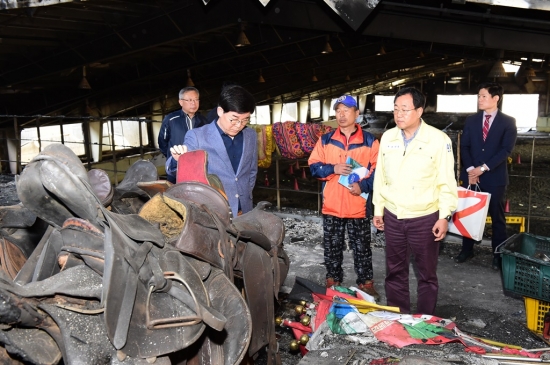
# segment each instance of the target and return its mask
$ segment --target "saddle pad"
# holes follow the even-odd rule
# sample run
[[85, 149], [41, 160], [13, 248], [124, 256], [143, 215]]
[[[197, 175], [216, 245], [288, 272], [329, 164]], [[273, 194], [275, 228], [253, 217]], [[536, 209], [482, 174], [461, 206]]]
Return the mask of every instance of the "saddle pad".
[[199, 182], [208, 185], [209, 183], [207, 177], [207, 167], [208, 155], [205, 150], [198, 150], [187, 152], [181, 155], [178, 160], [177, 167], [176, 183], [187, 182]]

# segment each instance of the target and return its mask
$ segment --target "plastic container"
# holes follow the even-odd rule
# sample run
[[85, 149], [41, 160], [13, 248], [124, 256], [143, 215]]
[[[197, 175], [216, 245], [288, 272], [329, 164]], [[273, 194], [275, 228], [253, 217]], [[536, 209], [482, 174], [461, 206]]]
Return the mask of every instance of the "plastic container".
[[550, 301], [550, 238], [546, 237], [533, 235], [528, 233], [519, 233], [511, 237], [500, 246], [500, 251], [502, 255], [502, 268], [504, 289], [520, 295], [545, 301]]
[[544, 324], [544, 318], [547, 312], [550, 311], [550, 302], [541, 301], [537, 299], [525, 297], [524, 299], [525, 303], [526, 317], [527, 326], [530, 330], [539, 334], [543, 334]]

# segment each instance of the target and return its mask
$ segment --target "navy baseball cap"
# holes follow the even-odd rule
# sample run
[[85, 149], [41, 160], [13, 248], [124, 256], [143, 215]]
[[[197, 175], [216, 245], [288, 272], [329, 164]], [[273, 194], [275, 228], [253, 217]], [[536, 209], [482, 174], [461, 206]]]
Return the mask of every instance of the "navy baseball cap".
[[336, 110], [338, 105], [341, 104], [343, 104], [348, 107], [353, 107], [358, 108], [357, 103], [355, 98], [349, 95], [344, 95], [340, 97], [336, 100], [336, 101], [333, 108]]

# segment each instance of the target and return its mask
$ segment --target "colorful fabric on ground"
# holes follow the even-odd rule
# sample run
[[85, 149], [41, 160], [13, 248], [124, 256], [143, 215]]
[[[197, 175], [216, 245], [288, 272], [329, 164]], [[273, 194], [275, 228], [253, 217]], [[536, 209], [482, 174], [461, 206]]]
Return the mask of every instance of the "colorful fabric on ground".
[[385, 312], [371, 312], [362, 317], [378, 340], [399, 348], [410, 345], [415, 344], [436, 345], [451, 342], [462, 342], [460, 338], [452, 331], [455, 326], [454, 322], [433, 316], [425, 315], [402, 315]]
[[368, 328], [362, 319], [362, 316], [353, 305], [334, 303], [331, 307], [326, 319], [328, 325], [333, 333], [338, 334], [353, 334], [366, 332]]
[[313, 292], [313, 299], [314, 303], [318, 303], [317, 304], [315, 319], [313, 327], [315, 331], [321, 324], [325, 321], [328, 314], [333, 303], [331, 299], [323, 295], [318, 295]]

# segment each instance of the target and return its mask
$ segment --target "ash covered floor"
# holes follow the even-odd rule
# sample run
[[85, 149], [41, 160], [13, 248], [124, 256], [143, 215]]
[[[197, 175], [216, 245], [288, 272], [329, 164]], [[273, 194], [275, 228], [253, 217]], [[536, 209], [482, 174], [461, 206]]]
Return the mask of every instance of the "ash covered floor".
[[[456, 264], [453, 260], [460, 250], [460, 238], [449, 235], [441, 247], [438, 265], [438, 275], [440, 287], [436, 316], [453, 320], [460, 330], [476, 336], [529, 349], [550, 347], [527, 329], [524, 303], [522, 297], [511, 297], [504, 294], [501, 273], [493, 271], [490, 266], [492, 257], [489, 246], [485, 243], [476, 247], [476, 256], [463, 264]], [[497, 364], [465, 351], [462, 344], [449, 344], [433, 346], [414, 345], [400, 349], [378, 342], [374, 342], [370, 336], [359, 335], [355, 336], [335, 335], [326, 338], [324, 348], [309, 352], [303, 359], [299, 352], [290, 351], [289, 345], [293, 337], [291, 330], [285, 327], [278, 327], [279, 346], [283, 365], [368, 364], [374, 359], [391, 357], [405, 360], [401, 364]], [[290, 292], [296, 276], [303, 277], [319, 284], [325, 284], [325, 270], [323, 265], [322, 228], [320, 217], [312, 210], [284, 208], [275, 212], [284, 216], [286, 231], [284, 244], [291, 261], [289, 273], [283, 287], [278, 309], [278, 316], [288, 319], [295, 319], [294, 308], [296, 304], [287, 300], [285, 294]], [[385, 304], [384, 282], [385, 268], [384, 235], [373, 233], [373, 260], [375, 285], [381, 296], [381, 304]], [[13, 205], [18, 203], [13, 175], [0, 175], [0, 205]], [[344, 254], [346, 275], [343, 286], [352, 286], [355, 282], [351, 252]], [[416, 279], [411, 266], [410, 283], [412, 304], [416, 302]], [[262, 365], [264, 360], [260, 356], [255, 365]]]
[[[526, 326], [524, 298], [503, 293], [502, 274], [491, 269], [492, 256], [489, 240], [475, 247], [476, 256], [462, 265], [452, 261], [461, 249], [460, 237], [449, 235], [442, 244], [438, 264], [438, 277], [440, 286], [436, 316], [454, 321], [459, 329], [469, 334], [502, 343], [519, 346], [525, 349], [545, 348], [550, 346], [533, 335]], [[498, 364], [466, 352], [463, 344], [427, 345], [415, 345], [400, 349], [378, 342], [372, 342], [371, 336], [330, 335], [325, 342], [325, 348], [309, 352], [303, 359], [298, 352], [292, 352], [288, 346], [293, 338], [291, 330], [285, 327], [278, 327], [279, 342], [283, 365], [306, 364], [324, 365], [329, 364], [369, 364], [371, 360], [389, 357], [404, 359], [410, 364]], [[289, 273], [282, 291], [289, 294], [297, 275], [321, 285], [325, 282], [322, 241], [323, 234], [321, 220], [313, 211], [284, 208], [278, 214], [284, 217], [286, 232], [284, 244], [291, 261]], [[385, 266], [384, 235], [373, 232], [372, 248], [375, 286], [381, 297], [380, 305], [386, 303], [384, 287]], [[342, 285], [347, 287], [355, 285], [355, 276], [351, 252], [344, 253], [344, 268], [346, 275]], [[298, 303], [285, 300], [283, 294], [278, 315], [285, 319], [297, 320], [293, 310]], [[410, 278], [411, 302], [414, 310], [417, 280], [411, 263]]]

